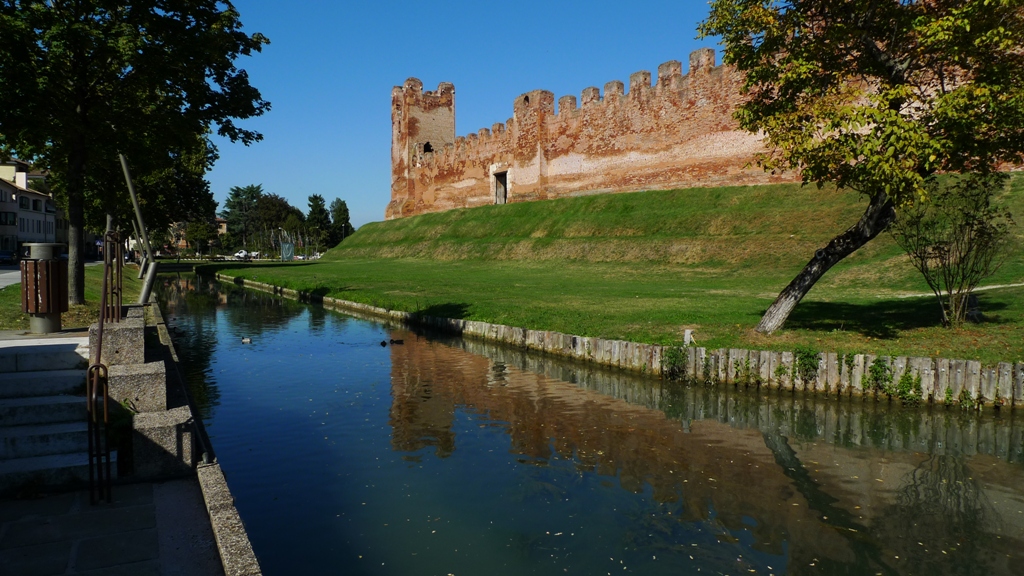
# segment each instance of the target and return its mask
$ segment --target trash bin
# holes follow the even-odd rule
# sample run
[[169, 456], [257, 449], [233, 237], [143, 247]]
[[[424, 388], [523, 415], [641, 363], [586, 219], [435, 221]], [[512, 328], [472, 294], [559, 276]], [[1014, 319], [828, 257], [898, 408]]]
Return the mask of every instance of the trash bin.
[[28, 243], [29, 256], [21, 261], [22, 311], [30, 315], [30, 332], [39, 334], [57, 332], [61, 330], [61, 313], [68, 311], [68, 275], [67, 262], [59, 258], [64, 245], [55, 243]]

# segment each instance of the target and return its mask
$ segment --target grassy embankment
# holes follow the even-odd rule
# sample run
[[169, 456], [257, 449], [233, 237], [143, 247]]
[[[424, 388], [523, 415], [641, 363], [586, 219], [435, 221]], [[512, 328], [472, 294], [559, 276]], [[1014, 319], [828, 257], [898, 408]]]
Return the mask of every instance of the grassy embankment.
[[[99, 304], [102, 288], [103, 270], [102, 266], [86, 266], [85, 271], [85, 292], [86, 304], [70, 306], [68, 312], [62, 315], [62, 328], [67, 329], [87, 327], [98, 320]], [[21, 284], [14, 284], [0, 289], [0, 330], [27, 330], [29, 326], [29, 316], [21, 311]], [[124, 303], [136, 302], [141, 289], [142, 282], [136, 278], [138, 268], [125, 268], [123, 277]]]
[[[884, 234], [831, 270], [799, 305], [784, 330], [768, 338], [752, 331], [763, 311], [820, 246], [857, 220], [866, 202], [853, 193], [782, 185], [776, 186], [678, 190], [594, 196], [453, 211], [367, 225], [318, 262], [255, 265], [227, 264], [216, 266], [227, 274], [388, 308], [570, 333], [653, 343], [679, 344], [685, 328], [694, 328], [700, 346], [786, 349], [804, 345], [820, 350], [972, 358], [985, 361], [1024, 360], [1024, 286], [989, 290], [979, 293], [985, 321], [955, 331], [939, 327], [937, 303], [932, 296], [910, 297], [930, 291], [890, 236]], [[1024, 283], [1024, 226], [1017, 224], [1018, 249], [987, 285]], [[1003, 199], [1024, 223], [1024, 176], [1015, 177]]]

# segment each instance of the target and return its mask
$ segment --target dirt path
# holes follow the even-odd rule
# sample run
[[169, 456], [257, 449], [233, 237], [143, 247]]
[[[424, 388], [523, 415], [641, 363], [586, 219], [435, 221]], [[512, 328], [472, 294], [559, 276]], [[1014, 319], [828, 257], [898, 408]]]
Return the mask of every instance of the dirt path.
[[[1014, 284], [1010, 284], [994, 285], [979, 287], [973, 291], [976, 292], [1005, 288], [1020, 287], [1024, 287], [1024, 283], [1016, 283]], [[919, 293], [915, 294], [907, 294], [896, 296], [899, 298], [907, 298], [922, 297], [935, 296], [931, 293]], [[883, 295], [878, 297], [884, 297]]]

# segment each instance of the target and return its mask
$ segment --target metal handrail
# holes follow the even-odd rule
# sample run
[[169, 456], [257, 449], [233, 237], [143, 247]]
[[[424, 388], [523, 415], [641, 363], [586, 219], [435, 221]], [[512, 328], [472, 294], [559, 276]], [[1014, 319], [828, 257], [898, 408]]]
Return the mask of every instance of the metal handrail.
[[122, 317], [123, 259], [119, 233], [111, 231], [104, 235], [104, 265], [100, 309], [94, 358], [88, 370], [87, 391], [90, 502], [95, 505], [101, 498], [111, 503], [112, 476], [109, 439], [109, 411], [108, 368], [102, 361], [102, 350], [105, 321], [119, 323]]
[[119, 323], [121, 318], [123, 299], [123, 246], [118, 233], [111, 231], [104, 236], [104, 282], [109, 282], [111, 287], [108, 294], [106, 290], [103, 295], [104, 301], [103, 315], [105, 320]]

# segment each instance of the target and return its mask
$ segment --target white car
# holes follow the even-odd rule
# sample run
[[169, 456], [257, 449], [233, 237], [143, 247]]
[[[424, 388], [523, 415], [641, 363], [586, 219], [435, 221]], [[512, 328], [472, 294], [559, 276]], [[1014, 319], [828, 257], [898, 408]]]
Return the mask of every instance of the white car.
[[235, 259], [245, 260], [249, 259], [250, 255], [247, 251], [243, 249], [244, 250], [240, 250], [234, 254]]

